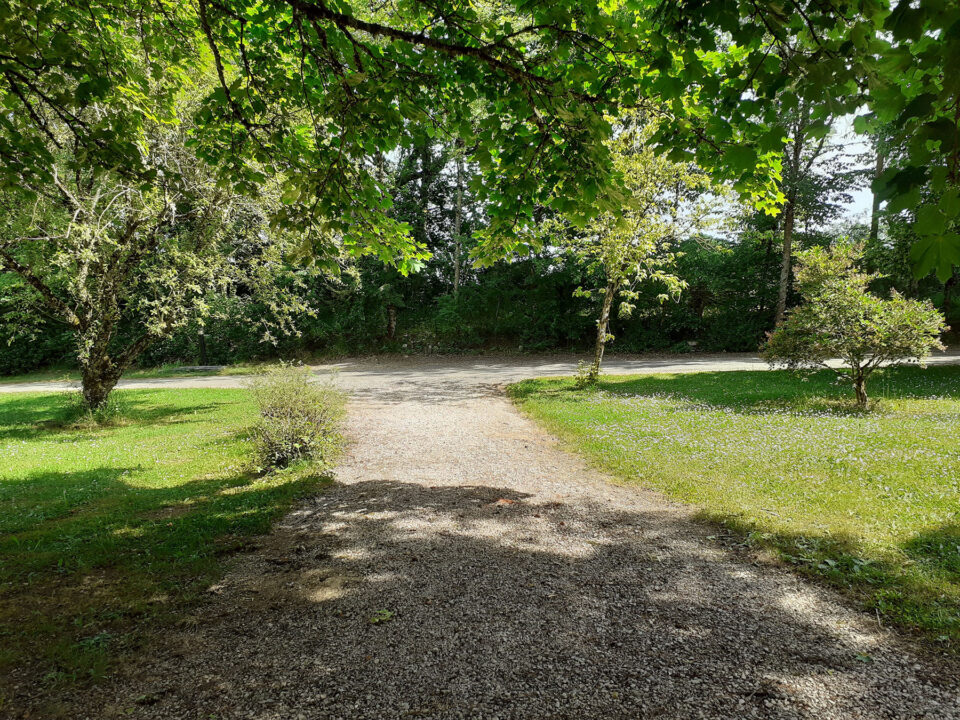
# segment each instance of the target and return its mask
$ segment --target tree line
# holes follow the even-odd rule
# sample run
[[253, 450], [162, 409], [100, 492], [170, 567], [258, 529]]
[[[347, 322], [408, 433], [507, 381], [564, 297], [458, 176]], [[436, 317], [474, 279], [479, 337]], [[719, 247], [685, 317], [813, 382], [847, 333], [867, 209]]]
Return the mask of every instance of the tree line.
[[[805, 0], [789, 4], [736, 1], [578, 3], [272, 0], [256, 4], [200, 0], [196, 4], [105, 1], [19, 3], [0, 6], [0, 190], [5, 208], [1, 243], [3, 323], [14, 343], [5, 356], [24, 366], [57, 356], [57, 327], [69, 332], [89, 405], [96, 407], [130, 363], [180, 355], [195, 340], [199, 355], [229, 352], [234, 358], [271, 352], [330, 348], [332, 338], [352, 347], [476, 347], [500, 342], [530, 348], [581, 344], [593, 334], [597, 367], [610, 337], [624, 349], [683, 346], [750, 347], [787, 312], [795, 248], [823, 242], [851, 177], [830, 152], [829, 132], [838, 119], [855, 114], [854, 130], [873, 142], [874, 216], [866, 230], [867, 256], [907, 293], [937, 295], [950, 307], [960, 246], [960, 146], [957, 80], [945, 70], [960, 49], [960, 9], [941, 1]], [[217, 334], [237, 336], [227, 350]]]

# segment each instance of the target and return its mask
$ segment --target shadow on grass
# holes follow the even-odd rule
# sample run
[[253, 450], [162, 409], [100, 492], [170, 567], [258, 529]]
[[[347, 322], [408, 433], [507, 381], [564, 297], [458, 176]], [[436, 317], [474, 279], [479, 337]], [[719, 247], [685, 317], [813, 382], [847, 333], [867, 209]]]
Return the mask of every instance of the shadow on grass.
[[[949, 641], [952, 648], [960, 648], [960, 525], [954, 523], [926, 529], [887, 549], [885, 554], [866, 553], [858, 540], [838, 534], [818, 534], [814, 517], [808, 525], [811, 529], [802, 533], [778, 532], [762, 520], [762, 510], [754, 509], [758, 516], [746, 521], [743, 516], [704, 510], [699, 514], [703, 520], [732, 529], [746, 538], [749, 545], [767, 549], [784, 562], [846, 591], [887, 620], [914, 631], [920, 628], [929, 638]], [[576, 417], [578, 404], [593, 402], [598, 390], [608, 397], [670, 397], [695, 426], [698, 411], [723, 408], [739, 414], [806, 413], [841, 417], [863, 415], [853, 404], [849, 387], [835, 385], [833, 372], [821, 372], [805, 380], [790, 372], [740, 371], [617, 378], [604, 376], [594, 389], [577, 390], [570, 379], [527, 380], [510, 387], [510, 394], [521, 405], [540, 401], [563, 408], [549, 411], [552, 416]], [[960, 398], [960, 367], [940, 366], [928, 368], [906, 367], [878, 370], [871, 386], [875, 397], [891, 401], [951, 399]], [[945, 412], [929, 411], [933, 404], [921, 408], [924, 418], [943, 416], [955, 424], [957, 416], [953, 403]]]
[[[27, 440], [53, 437], [60, 433], [70, 433], [70, 439], [76, 439], [75, 433], [82, 431], [94, 431], [100, 429], [95, 422], [85, 420], [88, 414], [82, 404], [79, 394], [72, 392], [62, 392], [22, 396], [3, 397], [0, 401], [0, 411], [3, 415], [3, 420], [0, 424], [0, 440]], [[121, 391], [112, 396], [116, 404], [110, 417], [102, 424], [102, 428], [132, 424], [146, 426], [163, 423], [170, 424], [197, 421], [196, 415], [218, 408], [218, 403], [202, 403], [172, 405], [157, 401], [156, 391], [146, 390], [133, 393]]]
[[905, 553], [916, 562], [933, 567], [939, 572], [949, 576], [952, 581], [960, 584], [960, 523], [951, 523], [919, 534], [902, 546]]
[[[593, 389], [577, 390], [570, 379], [553, 379], [522, 381], [510, 387], [510, 395], [521, 403], [538, 397], [579, 402], [586, 391], [601, 390], [616, 396], [641, 396], [664, 395], [685, 400], [693, 407], [720, 407], [743, 413], [761, 413], [790, 411], [823, 413], [841, 415], [861, 415], [865, 412], [856, 407], [851, 385], [837, 381], [837, 375], [829, 370], [807, 375], [782, 371], [723, 371], [641, 376], [603, 376]], [[879, 368], [873, 375], [868, 386], [872, 401], [882, 409], [884, 400], [960, 398], [960, 367], [950, 366], [918, 367]]]
[[726, 514], [702, 510], [697, 514], [700, 520], [735, 532], [744, 538], [747, 546], [772, 552], [776, 558], [807, 576], [822, 581], [849, 594], [868, 610], [875, 611], [887, 622], [912, 632], [919, 630], [929, 639], [950, 647], [955, 651], [960, 650], [960, 528], [955, 524], [920, 532], [896, 548], [915, 562], [904, 563], [866, 557], [855, 540], [842, 535], [830, 534], [773, 532], [757, 523]]
[[137, 637], [151, 625], [143, 620], [174, 616], [201, 594], [219, 571], [218, 556], [243, 548], [249, 537], [269, 531], [271, 522], [288, 509], [291, 503], [329, 479], [304, 467], [265, 477], [243, 472], [199, 479], [164, 488], [137, 487], [124, 479], [137, 468], [104, 467], [82, 472], [39, 472], [3, 485], [4, 493], [0, 498], [0, 633], [13, 649], [0, 654], [0, 672], [35, 659], [51, 676], [80, 680], [104, 674], [119, 652], [130, 648]]
[[103, 467], [90, 470], [68, 472], [42, 471], [16, 477], [0, 476], [0, 533], [14, 533], [81, 512], [84, 506], [106, 496], [110, 496], [129, 488], [120, 479], [128, 474], [139, 471], [141, 467]]

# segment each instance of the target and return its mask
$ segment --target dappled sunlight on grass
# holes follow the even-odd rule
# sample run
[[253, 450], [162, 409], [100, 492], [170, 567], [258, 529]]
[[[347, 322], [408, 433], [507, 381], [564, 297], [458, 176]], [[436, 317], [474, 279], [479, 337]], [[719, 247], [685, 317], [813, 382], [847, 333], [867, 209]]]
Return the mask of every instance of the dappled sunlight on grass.
[[734, 372], [606, 378], [594, 388], [577, 391], [571, 381], [552, 379], [519, 383], [510, 389], [517, 403], [604, 469], [701, 507], [703, 517], [739, 529], [754, 546], [772, 548], [781, 560], [853, 591], [892, 620], [926, 630], [939, 639], [960, 643], [960, 509], [960, 367], [902, 368], [878, 371], [870, 388], [876, 403], [868, 413], [855, 408], [849, 387], [835, 384], [833, 373], [821, 373], [805, 379], [783, 372]]
[[63, 395], [20, 395], [0, 398], [0, 630], [21, 651], [0, 654], [0, 671], [33, 657], [55, 677], [82, 678], [103, 673], [116, 654], [130, 649], [150, 619], [164, 617], [198, 597], [219, 572], [219, 556], [243, 545], [245, 536], [265, 532], [292, 501], [324, 481], [318, 469], [305, 466], [261, 477], [252, 470], [244, 431], [255, 411], [245, 390], [204, 390], [119, 391], [119, 420], [102, 427], [73, 425], [73, 400]]

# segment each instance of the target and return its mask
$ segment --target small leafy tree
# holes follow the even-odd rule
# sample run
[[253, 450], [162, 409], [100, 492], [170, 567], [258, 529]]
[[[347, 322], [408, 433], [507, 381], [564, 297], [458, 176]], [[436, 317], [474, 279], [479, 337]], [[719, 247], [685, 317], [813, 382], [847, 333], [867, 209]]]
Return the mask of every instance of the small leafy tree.
[[914, 360], [921, 362], [935, 349], [944, 349], [939, 337], [947, 329], [942, 314], [928, 301], [908, 299], [893, 290], [887, 300], [868, 292], [869, 283], [880, 276], [863, 272], [855, 266], [861, 255], [860, 247], [848, 245], [831, 250], [817, 247], [797, 255], [796, 283], [804, 302], [789, 313], [786, 320], [771, 334], [762, 350], [762, 355], [772, 367], [779, 366], [794, 370], [808, 370], [829, 366], [827, 360], [840, 359], [843, 364], [836, 372], [853, 385], [858, 405], [865, 408], [868, 401], [866, 386], [868, 378], [877, 367]]
[[622, 318], [631, 317], [639, 297], [638, 285], [645, 282], [658, 282], [664, 289], [657, 297], [660, 303], [679, 293], [685, 284], [671, 272], [674, 256], [669, 250], [669, 244], [702, 223], [708, 214], [708, 205], [698, 200], [711, 188], [709, 178], [694, 165], [674, 162], [656, 153], [649, 142], [657, 127], [636, 116], [628, 117], [622, 131], [611, 144], [615, 169], [622, 179], [626, 196], [619, 212], [604, 212], [568, 241], [569, 248], [576, 257], [599, 270], [605, 281], [604, 287], [596, 289], [578, 288], [575, 294], [580, 297], [603, 296], [597, 325], [594, 358], [585, 376], [587, 382], [594, 382], [599, 374], [605, 346], [614, 337], [608, 332], [614, 301], [619, 298], [618, 316]]
[[272, 317], [264, 319], [265, 330], [290, 332], [292, 315], [307, 309], [294, 290], [297, 283], [275, 283], [278, 267], [283, 267], [282, 242], [266, 232], [266, 221], [255, 203], [235, 196], [217, 184], [213, 171], [187, 147], [185, 122], [154, 123], [141, 138], [144, 165], [153, 171], [146, 177], [132, 178], [121, 169], [106, 170], [85, 163], [70, 147], [62, 129], [51, 123], [51, 143], [57, 152], [50, 183], [26, 183], [21, 192], [7, 190], [0, 198], [0, 274], [7, 275], [4, 326], [26, 335], [49, 331], [50, 325], [65, 324], [75, 336], [84, 401], [91, 411], [101, 407], [123, 373], [150, 345], [208, 313], [211, 294], [228, 291], [261, 292]]

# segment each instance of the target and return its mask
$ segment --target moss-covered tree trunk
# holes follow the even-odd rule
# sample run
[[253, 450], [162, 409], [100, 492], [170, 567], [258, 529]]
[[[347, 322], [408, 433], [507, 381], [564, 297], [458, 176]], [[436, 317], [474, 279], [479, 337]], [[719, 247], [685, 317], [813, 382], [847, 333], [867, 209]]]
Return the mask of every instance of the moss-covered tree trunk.
[[89, 410], [96, 411], [104, 405], [123, 374], [133, 363], [154, 341], [155, 337], [146, 333], [122, 348], [115, 347], [114, 338], [115, 324], [109, 316], [93, 326], [96, 330], [81, 337], [81, 350], [79, 354], [81, 375], [81, 393]]
[[117, 384], [123, 371], [106, 353], [90, 357], [81, 364], [81, 389], [85, 404], [92, 412], [100, 409], [106, 402], [109, 395]]

